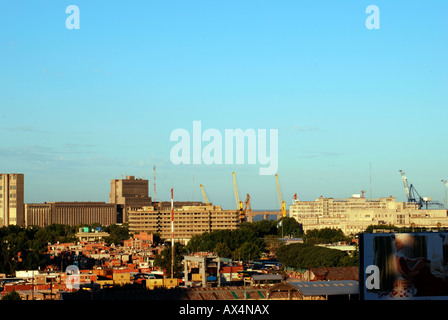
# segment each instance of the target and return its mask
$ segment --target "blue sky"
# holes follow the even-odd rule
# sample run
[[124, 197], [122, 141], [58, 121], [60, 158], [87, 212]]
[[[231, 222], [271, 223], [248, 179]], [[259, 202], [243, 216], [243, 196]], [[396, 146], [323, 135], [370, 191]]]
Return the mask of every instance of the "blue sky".
[[[344, 198], [365, 189], [370, 197], [370, 175], [373, 198], [392, 195], [403, 201], [405, 197], [399, 170], [403, 169], [420, 194], [443, 202], [446, 189], [440, 180], [448, 177], [446, 138], [448, 70], [447, 56], [448, 42], [448, 3], [444, 1], [329, 1], [325, 0], [233, 1], [111, 1], [55, 0], [51, 1], [0, 1], [0, 167], [2, 172], [25, 173], [25, 202], [63, 201], [108, 201], [110, 179], [128, 175], [146, 178], [153, 184], [153, 167], [156, 166], [157, 199], [169, 200], [172, 186], [177, 200], [202, 200], [199, 184], [204, 185], [209, 200], [228, 209], [235, 207], [231, 172], [236, 171], [240, 196], [251, 195], [253, 209], [279, 208], [274, 176], [259, 176], [259, 165], [172, 165], [169, 152], [176, 142], [170, 141], [170, 132], [181, 127], [191, 132], [193, 121], [201, 121], [203, 129], [279, 129], [279, 178], [283, 197], [288, 206], [295, 192], [303, 200], [313, 200], [319, 196]], [[372, 4], [380, 8], [380, 30], [366, 29], [366, 7]], [[79, 6], [80, 29], [67, 29], [65, 8], [70, 5]]]

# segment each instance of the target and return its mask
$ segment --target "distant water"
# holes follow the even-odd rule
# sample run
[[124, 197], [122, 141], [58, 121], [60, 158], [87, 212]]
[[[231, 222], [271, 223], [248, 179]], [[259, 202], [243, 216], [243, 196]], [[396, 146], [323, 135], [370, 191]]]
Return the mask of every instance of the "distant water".
[[[253, 218], [254, 223], [255, 222], [258, 221], [262, 221], [263, 219], [263, 215], [255, 215]], [[251, 212], [256, 213], [258, 211], [264, 212], [267, 211], [280, 211], [277, 209], [266, 209], [264, 210], [254, 210]], [[277, 215], [269, 215], [268, 219], [266, 220], [277, 220]]]

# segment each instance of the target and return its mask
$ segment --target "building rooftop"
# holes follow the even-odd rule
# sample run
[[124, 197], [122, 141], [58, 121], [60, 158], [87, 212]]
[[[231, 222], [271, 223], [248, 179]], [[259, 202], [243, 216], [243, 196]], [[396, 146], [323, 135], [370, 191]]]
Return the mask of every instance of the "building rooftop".
[[292, 286], [299, 291], [305, 296], [315, 296], [338, 295], [355, 295], [359, 293], [359, 286], [357, 281], [349, 280], [343, 280], [339, 281], [320, 281], [298, 282], [292, 281], [287, 283]]
[[280, 275], [272, 274], [255, 274], [251, 276], [254, 281], [280, 281], [284, 278]]

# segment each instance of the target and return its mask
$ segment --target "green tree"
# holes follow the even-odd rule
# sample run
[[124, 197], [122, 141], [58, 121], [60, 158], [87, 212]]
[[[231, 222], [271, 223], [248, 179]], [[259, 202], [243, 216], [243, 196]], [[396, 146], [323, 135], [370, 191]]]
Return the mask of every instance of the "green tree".
[[359, 251], [357, 250], [355, 250], [353, 251], [342, 258], [340, 262], [341, 266], [355, 266], [359, 265]]
[[124, 240], [126, 240], [130, 238], [129, 229], [128, 224], [119, 225], [115, 224], [114, 224], [104, 227], [104, 231], [109, 233], [108, 237], [104, 239], [106, 243], [111, 244], [123, 244]]
[[45, 264], [44, 254], [47, 248], [47, 243], [44, 243], [35, 238], [40, 229], [35, 227], [28, 227], [26, 228], [14, 226], [9, 226], [1, 229], [0, 232], [0, 272], [12, 275], [16, 270], [25, 269], [36, 269]]
[[277, 233], [277, 221], [273, 220], [260, 220], [262, 221], [249, 222], [245, 222], [240, 225], [240, 229], [245, 230], [249, 230], [254, 233], [259, 237], [264, 237], [267, 235], [272, 235]]
[[222, 242], [219, 242], [215, 247], [214, 252], [217, 256], [225, 258], [229, 258], [232, 256], [232, 252], [226, 243]]
[[244, 242], [237, 250], [238, 256], [242, 258], [240, 259], [247, 260], [253, 260], [258, 259], [261, 257], [262, 249], [256, 243], [250, 242]]
[[204, 252], [214, 251], [219, 243], [225, 243], [232, 252], [236, 250], [241, 247], [244, 243], [248, 242], [258, 246], [260, 250], [264, 250], [264, 242], [253, 229], [249, 228], [242, 228], [244, 229], [228, 230], [217, 230], [209, 233], [207, 232], [200, 235], [194, 235], [190, 240], [186, 248], [190, 252], [206, 251]]
[[153, 236], [153, 240], [155, 244], [162, 244], [162, 240], [160, 236], [160, 233], [154, 233]]
[[298, 269], [306, 269], [312, 267], [338, 267], [345, 266], [352, 261], [348, 259], [348, 254], [339, 250], [316, 246], [309, 244], [302, 244], [292, 244], [286, 245], [278, 249], [276, 253], [278, 261], [280, 261], [284, 266], [291, 267]]
[[202, 241], [204, 236], [204, 234], [195, 234], [194, 236], [193, 234], [188, 242], [186, 247], [189, 252], [196, 252], [200, 251], [199, 249], [201, 246]]
[[[183, 256], [187, 254], [187, 250], [179, 243], [174, 243], [174, 267], [173, 269], [175, 278], [180, 278], [180, 275], [183, 270]], [[162, 252], [155, 257], [154, 262], [155, 265], [165, 270], [166, 274], [170, 276], [171, 270], [171, 263], [172, 259], [171, 252], [171, 246], [167, 246]]]
[[283, 241], [276, 236], [271, 234], [264, 237], [265, 246], [266, 250], [269, 255], [275, 255], [276, 252], [281, 246], [285, 245]]
[[12, 292], [9, 292], [2, 297], [2, 300], [22, 300], [19, 294], [15, 291], [10, 291]]
[[347, 241], [351, 238], [346, 237], [341, 229], [325, 228], [321, 229], [314, 229], [308, 230], [305, 234], [305, 238], [307, 243], [312, 244], [324, 244], [333, 243], [341, 241]]
[[[243, 222], [238, 229], [233, 230], [223, 229], [192, 236], [186, 247], [189, 252], [194, 252], [203, 251], [208, 252], [212, 251], [221, 256], [228, 255], [228, 248], [235, 259], [244, 258], [248, 258], [250, 253], [251, 259], [255, 259], [255, 257], [261, 257], [263, 252], [269, 252], [273, 253], [280, 245], [282, 245], [281, 241], [274, 241], [282, 231], [278, 229], [277, 221], [273, 220], [264, 220], [253, 222]], [[297, 223], [296, 219], [286, 217], [282, 219], [285, 224], [283, 228], [289, 235], [298, 236], [303, 233], [301, 225]], [[246, 243], [252, 244], [250, 251]], [[227, 245], [224, 248], [223, 244]]]
[[277, 226], [277, 235], [281, 237], [289, 236], [290, 237], [299, 237], [303, 235], [303, 229], [301, 224], [297, 222], [297, 220], [293, 218], [287, 217], [283, 217], [278, 221]]
[[76, 233], [75, 228], [67, 225], [59, 224], [52, 224], [38, 229], [35, 236], [37, 240], [45, 244], [50, 243], [54, 243], [59, 242], [63, 243], [76, 242], [75, 232]]

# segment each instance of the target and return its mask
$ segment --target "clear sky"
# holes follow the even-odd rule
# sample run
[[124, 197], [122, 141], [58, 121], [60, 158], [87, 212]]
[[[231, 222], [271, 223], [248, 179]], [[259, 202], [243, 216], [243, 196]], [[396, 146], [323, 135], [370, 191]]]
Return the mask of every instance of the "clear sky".
[[[152, 197], [153, 167], [156, 166], [157, 199], [169, 200], [172, 186], [176, 200], [202, 200], [200, 184], [204, 186], [210, 201], [227, 209], [235, 208], [232, 173], [236, 172], [240, 198], [251, 195], [253, 209], [278, 209], [278, 200], [274, 176], [259, 176], [259, 164], [223, 165], [174, 165], [170, 160], [170, 150], [177, 143], [170, 141], [170, 132], [181, 127], [192, 133], [193, 121], [200, 121], [204, 129], [278, 129], [278, 172], [283, 198], [289, 206], [295, 192], [301, 200], [314, 200], [318, 196], [344, 198], [365, 189], [367, 197], [394, 196], [403, 202], [405, 195], [399, 170], [403, 169], [420, 194], [443, 202], [446, 188], [440, 181], [448, 178], [446, 137], [448, 82], [448, 2], [444, 0], [414, 1], [354, 0], [263, 0], [115, 1], [83, 0], [2, 1], [0, 7], [0, 172], [25, 173], [25, 202], [66, 201], [108, 201], [111, 179], [129, 175], [150, 179]], [[380, 29], [366, 29], [366, 7], [375, 4], [380, 10]], [[79, 7], [80, 29], [66, 29], [66, 19], [71, 15], [65, 11], [70, 4]]]

